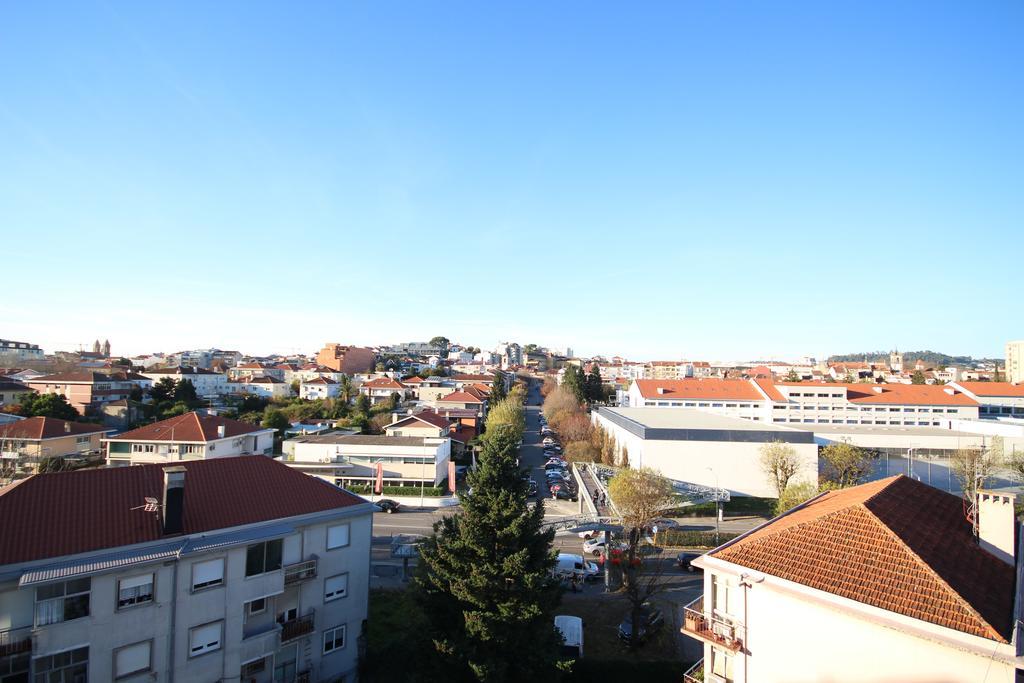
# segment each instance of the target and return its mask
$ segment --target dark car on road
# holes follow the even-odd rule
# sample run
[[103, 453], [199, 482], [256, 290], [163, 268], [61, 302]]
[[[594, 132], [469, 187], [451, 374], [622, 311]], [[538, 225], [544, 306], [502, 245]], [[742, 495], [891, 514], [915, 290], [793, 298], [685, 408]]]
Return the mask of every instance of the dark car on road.
[[[640, 619], [637, 631], [637, 642], [642, 643], [650, 636], [660, 630], [664, 625], [664, 618], [660, 610], [645, 602], [640, 611]], [[634, 631], [632, 610], [625, 615], [625, 617], [618, 627], [618, 637], [628, 643]]]
[[539, 491], [538, 485], [535, 480], [530, 479], [528, 486], [528, 497], [532, 497], [537, 495]]
[[575, 502], [579, 499], [576, 491], [562, 484], [557, 484], [557, 483], [550, 486], [551, 497], [562, 500], [567, 500]]
[[693, 565], [692, 561], [696, 559], [702, 555], [702, 553], [691, 551], [683, 551], [678, 554], [676, 562], [680, 569], [689, 572], [702, 572], [701, 568]]
[[389, 499], [381, 499], [373, 503], [382, 511], [390, 514], [400, 511], [401, 505], [396, 501]]

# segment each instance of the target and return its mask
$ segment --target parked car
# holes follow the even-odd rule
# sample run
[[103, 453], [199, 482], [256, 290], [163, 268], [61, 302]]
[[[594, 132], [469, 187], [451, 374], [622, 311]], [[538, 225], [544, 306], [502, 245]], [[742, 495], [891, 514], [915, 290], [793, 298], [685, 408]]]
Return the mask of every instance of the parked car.
[[401, 507], [400, 503], [391, 499], [380, 499], [374, 503], [381, 511], [391, 514], [400, 511]]
[[568, 500], [574, 502], [578, 500], [577, 493], [565, 486], [555, 484], [550, 486], [550, 493], [553, 498], [561, 500]]
[[[594, 537], [583, 542], [583, 550], [585, 554], [591, 554], [595, 556], [600, 556], [605, 550], [605, 542], [602, 533], [600, 536]], [[612, 541], [611, 546], [614, 549], [625, 550], [627, 547], [625, 543]]]
[[702, 553], [691, 551], [682, 551], [677, 556], [677, 563], [680, 569], [689, 572], [702, 572], [701, 568], [693, 565], [692, 562], [696, 558], [701, 557]]
[[676, 521], [669, 518], [658, 518], [651, 521], [647, 528], [650, 533], [655, 527], [660, 531], [664, 531], [672, 529], [678, 529], [681, 525]]
[[566, 470], [565, 465], [560, 461], [550, 461], [545, 463], [544, 468], [546, 470]]
[[[644, 603], [641, 608], [639, 624], [636, 630], [637, 642], [642, 643], [647, 638], [661, 629], [664, 625], [664, 618], [660, 610], [649, 603]], [[634, 632], [633, 615], [631, 609], [625, 616], [618, 628], [619, 638], [628, 642]]]
[[581, 618], [576, 616], [562, 615], [558, 615], [554, 617], [554, 624], [557, 630], [561, 635], [563, 642], [561, 650], [561, 655], [566, 658], [577, 659], [582, 658], [584, 653], [583, 640], [583, 622]]

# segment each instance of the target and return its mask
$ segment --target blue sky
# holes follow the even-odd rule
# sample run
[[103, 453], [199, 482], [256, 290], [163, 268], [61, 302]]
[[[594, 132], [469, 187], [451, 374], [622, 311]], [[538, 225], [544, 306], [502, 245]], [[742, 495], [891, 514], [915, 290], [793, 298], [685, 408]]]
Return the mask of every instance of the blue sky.
[[313, 350], [326, 340], [376, 344], [444, 335], [485, 348], [504, 338], [638, 358], [796, 357], [900, 346], [993, 356], [1012, 338], [1023, 338], [1020, 265], [1024, 242], [1024, 40], [1024, 3], [667, 2], [638, 5], [587, 3], [7, 3], [0, 7], [0, 224], [6, 253], [0, 336], [37, 342], [50, 351], [105, 337], [123, 354], [214, 345], [256, 353]]

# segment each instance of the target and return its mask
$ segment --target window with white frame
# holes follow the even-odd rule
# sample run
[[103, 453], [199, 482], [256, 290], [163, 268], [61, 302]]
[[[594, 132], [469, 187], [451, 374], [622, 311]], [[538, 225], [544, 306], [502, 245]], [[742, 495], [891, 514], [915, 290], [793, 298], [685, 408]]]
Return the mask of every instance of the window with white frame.
[[152, 602], [154, 597], [154, 586], [153, 573], [118, 580], [118, 600], [117, 607], [120, 609]]
[[224, 562], [223, 557], [211, 560], [203, 561], [193, 563], [192, 568], [192, 592], [204, 589], [222, 585], [224, 578]]
[[253, 616], [262, 613], [267, 610], [267, 598], [263, 597], [251, 601], [247, 603], [247, 616]]
[[141, 642], [115, 649], [114, 654], [114, 678], [121, 678], [151, 670], [151, 641]]
[[68, 621], [88, 616], [90, 612], [90, 600], [91, 578], [84, 578], [38, 587], [35, 592], [35, 626], [41, 626]]
[[348, 574], [344, 573], [336, 576], [326, 578], [324, 584], [324, 601], [325, 603], [333, 600], [343, 598], [347, 596]]
[[218, 621], [190, 629], [189, 638], [189, 656], [193, 657], [221, 649], [222, 629], [223, 621]]
[[328, 550], [349, 546], [350, 528], [348, 524], [327, 527], [327, 548]]
[[323, 642], [323, 654], [325, 654], [339, 650], [345, 647], [346, 629], [346, 625], [340, 626], [325, 630]]

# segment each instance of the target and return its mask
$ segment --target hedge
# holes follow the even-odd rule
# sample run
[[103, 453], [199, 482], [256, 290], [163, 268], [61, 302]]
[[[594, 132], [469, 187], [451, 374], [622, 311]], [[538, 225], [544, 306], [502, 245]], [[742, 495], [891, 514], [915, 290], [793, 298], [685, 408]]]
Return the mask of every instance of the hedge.
[[[384, 486], [381, 495], [400, 496], [419, 496], [421, 493], [421, 489], [417, 486]], [[446, 487], [424, 487], [422, 490], [423, 495], [429, 497], [439, 497], [446, 496], [451, 494]], [[372, 485], [351, 485], [345, 488], [353, 493], [361, 495], [369, 495], [374, 493]]]
[[655, 542], [657, 546], [672, 547], [701, 548], [713, 548], [732, 540], [740, 535], [733, 533], [719, 533], [716, 540], [716, 532], [712, 531], [684, 530], [668, 530], [663, 532], [659, 531], [656, 535]]

